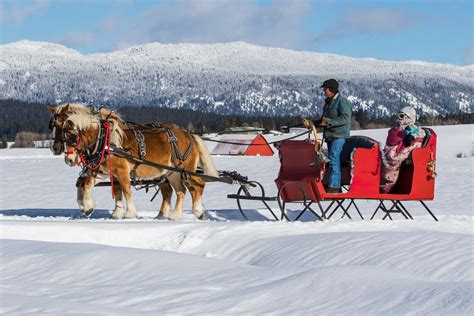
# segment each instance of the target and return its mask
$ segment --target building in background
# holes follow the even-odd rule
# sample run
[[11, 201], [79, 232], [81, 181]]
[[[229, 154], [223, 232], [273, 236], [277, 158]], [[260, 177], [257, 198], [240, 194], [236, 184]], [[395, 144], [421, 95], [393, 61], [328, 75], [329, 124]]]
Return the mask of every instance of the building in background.
[[263, 136], [259, 134], [224, 134], [218, 139], [224, 143], [219, 143], [212, 149], [211, 154], [214, 155], [232, 155], [255, 156], [273, 156], [273, 151], [271, 147]]

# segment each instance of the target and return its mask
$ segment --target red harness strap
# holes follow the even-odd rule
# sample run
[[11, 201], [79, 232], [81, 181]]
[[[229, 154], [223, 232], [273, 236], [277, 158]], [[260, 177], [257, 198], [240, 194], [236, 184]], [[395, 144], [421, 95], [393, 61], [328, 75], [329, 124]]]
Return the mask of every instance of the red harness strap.
[[110, 145], [111, 141], [110, 128], [110, 123], [106, 121], [101, 121], [104, 126], [106, 132], [105, 137], [105, 145], [102, 149], [101, 156], [99, 162], [94, 167], [89, 164], [82, 153], [79, 153], [80, 161], [81, 164], [93, 172], [97, 172], [97, 171], [100, 167], [100, 165], [104, 162], [106, 147], [107, 149], [107, 156], [109, 168], [110, 181], [111, 183], [112, 198], [115, 198], [114, 185], [112, 170], [112, 167], [110, 159], [111, 155], [110, 154]]
[[110, 175], [111, 189], [112, 198], [115, 199], [114, 180], [114, 178], [112, 172], [112, 168], [110, 150], [110, 144], [111, 140], [110, 131], [110, 125], [108, 122], [104, 122], [104, 124], [108, 124], [104, 126], [106, 126], [106, 130], [107, 140], [106, 140], [108, 155], [109, 175]]

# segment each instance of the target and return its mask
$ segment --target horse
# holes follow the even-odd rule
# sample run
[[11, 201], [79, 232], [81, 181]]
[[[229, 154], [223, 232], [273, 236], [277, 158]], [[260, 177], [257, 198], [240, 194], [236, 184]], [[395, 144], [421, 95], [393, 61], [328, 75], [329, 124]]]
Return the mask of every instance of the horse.
[[[54, 107], [48, 107], [48, 110], [52, 116], [49, 123], [49, 127], [52, 131], [53, 137], [53, 141], [50, 148], [55, 156], [64, 153], [64, 142], [62, 130], [64, 123], [70, 115], [83, 113], [84, 114], [92, 114], [92, 108], [86, 106], [81, 104], [67, 103]], [[77, 192], [77, 201], [81, 214], [87, 217], [91, 215], [95, 207], [95, 202], [92, 196], [92, 189], [98, 181], [105, 177], [103, 174], [99, 173], [94, 176], [79, 176], [76, 182]]]
[[[145, 128], [141, 130], [141, 139], [138, 138], [133, 127], [123, 121], [120, 116], [116, 115], [105, 120], [93, 115], [80, 113], [69, 116], [63, 126], [63, 139], [65, 140], [66, 162], [71, 166], [77, 165], [91, 149], [97, 147], [97, 143], [103, 136], [108, 134], [108, 147], [120, 149], [132, 157], [143, 159], [153, 163], [179, 169], [184, 172], [175, 172], [138, 163], [124, 156], [112, 155], [100, 160], [97, 167], [103, 173], [109, 172], [120, 185], [114, 187], [116, 203], [112, 218], [116, 219], [125, 218], [135, 218], [138, 214], [132, 198], [130, 181], [132, 172], [134, 178], [140, 180], [149, 180], [166, 179], [176, 194], [176, 202], [173, 211], [169, 214], [171, 202], [171, 191], [163, 192], [163, 203], [157, 218], [176, 220], [182, 216], [182, 210], [186, 189], [190, 191], [192, 199], [192, 212], [199, 219], [207, 219], [206, 214], [202, 206], [202, 196], [206, 181], [196, 175], [187, 175], [185, 171], [196, 172], [198, 165], [202, 167], [206, 175], [218, 177], [218, 173], [205, 144], [199, 136], [189, 134], [184, 130], [172, 125], [163, 125], [152, 128]], [[122, 194], [126, 197], [126, 212], [124, 213], [122, 201]], [[143, 145], [147, 148], [146, 153], [142, 152]]]
[[[104, 108], [97, 110], [85, 105], [73, 103], [67, 103], [54, 107], [48, 107], [48, 110], [52, 116], [49, 123], [49, 127], [52, 131], [53, 136], [51, 148], [50, 148], [54, 155], [59, 155], [65, 152], [64, 151], [63, 126], [68, 117], [74, 114], [83, 114], [96, 115], [102, 119], [110, 117], [115, 118], [117, 114]], [[77, 197], [76, 199], [82, 216], [89, 217], [92, 213], [96, 205], [92, 195], [92, 190], [97, 183], [107, 177], [108, 172], [102, 172], [100, 170], [94, 174], [88, 175], [80, 175], [76, 181], [77, 193]], [[172, 187], [165, 181], [159, 184], [159, 187], [163, 196], [172, 196]], [[162, 203], [161, 209], [167, 207]], [[67, 162], [65, 156], [65, 162]], [[113, 189], [118, 190], [118, 188]]]

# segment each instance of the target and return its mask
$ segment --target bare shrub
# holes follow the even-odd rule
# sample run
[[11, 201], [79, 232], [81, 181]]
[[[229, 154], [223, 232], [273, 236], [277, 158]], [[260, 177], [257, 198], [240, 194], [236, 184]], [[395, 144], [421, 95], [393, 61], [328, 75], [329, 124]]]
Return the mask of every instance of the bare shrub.
[[18, 148], [30, 148], [35, 147], [34, 142], [34, 141], [39, 140], [41, 139], [41, 135], [36, 133], [24, 131], [22, 131], [17, 133], [15, 137], [15, 141], [13, 147]]

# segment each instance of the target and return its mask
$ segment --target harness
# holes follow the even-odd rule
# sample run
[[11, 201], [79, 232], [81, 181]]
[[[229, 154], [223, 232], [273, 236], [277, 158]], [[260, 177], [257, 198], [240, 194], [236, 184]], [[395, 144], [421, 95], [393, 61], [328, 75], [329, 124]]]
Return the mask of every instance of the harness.
[[[95, 147], [91, 150], [88, 146], [79, 151], [77, 147], [80, 143], [80, 133], [78, 132], [76, 137], [76, 146], [74, 151], [78, 154], [80, 160], [81, 170], [79, 178], [84, 179], [89, 176], [97, 177], [101, 164], [107, 160], [109, 163], [109, 172], [113, 199], [115, 196], [113, 182], [112, 168], [110, 162], [111, 129], [110, 123], [106, 120], [100, 120], [98, 135], [96, 140], [92, 145]], [[79, 179], [76, 185], [81, 185]], [[64, 154], [69, 154], [72, 152], [67, 152]]]
[[171, 146], [173, 163], [175, 167], [179, 167], [186, 161], [190, 154], [193, 148], [193, 143], [191, 135], [186, 131], [189, 138], [189, 144], [183, 155], [182, 155], [177, 144], [177, 138], [170, 127], [162, 124], [158, 122], [142, 125], [130, 122], [126, 122], [125, 124], [128, 129], [133, 132], [136, 142], [137, 142], [139, 158], [142, 159], [146, 156], [146, 147], [145, 138], [142, 132], [142, 130], [153, 133], [157, 133], [164, 132]]
[[[130, 122], [126, 123], [127, 128], [133, 132], [138, 147], [139, 159], [131, 159], [136, 163], [130, 172], [130, 176], [133, 181], [137, 181], [136, 172], [137, 168], [143, 163], [146, 152], [145, 138], [142, 131], [153, 133], [159, 133], [164, 132], [171, 147], [172, 161], [175, 170], [178, 169], [181, 173], [182, 180], [186, 182], [189, 178], [187, 172], [183, 169], [181, 167], [190, 155], [194, 145], [191, 135], [187, 131], [186, 133], [189, 138], [189, 143], [184, 153], [182, 155], [177, 142], [177, 137], [173, 132], [171, 127], [162, 124], [158, 122], [151, 123], [144, 125], [142, 125]], [[161, 178], [160, 183], [164, 183], [173, 172], [172, 170], [168, 170]]]
[[[106, 159], [105, 153], [107, 148], [110, 143], [110, 123], [104, 120], [101, 120], [97, 138], [95, 142], [89, 146], [84, 148], [80, 151], [76, 149], [78, 155], [83, 169], [80, 176], [86, 175], [90, 175], [91, 172], [93, 176], [97, 175], [100, 166]], [[77, 137], [77, 146], [80, 142], [80, 137]], [[95, 146], [91, 149], [91, 145]], [[67, 154], [71, 152], [66, 152]], [[78, 132], [78, 136], [80, 135]]]
[[189, 156], [193, 148], [193, 143], [191, 135], [186, 131], [186, 133], [189, 139], [189, 144], [184, 154], [182, 155], [176, 142], [177, 138], [169, 127], [165, 127], [165, 132], [167, 136], [169, 142], [172, 148], [172, 152], [173, 164], [177, 167], [181, 167], [181, 166], [186, 160]]
[[134, 124], [130, 122], [125, 122], [125, 124], [129, 130], [133, 132], [135, 139], [138, 145], [138, 154], [141, 159], [143, 159], [146, 154], [146, 149], [145, 138], [143, 134], [140, 129], [135, 128], [136, 124]]

